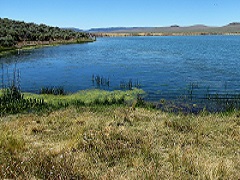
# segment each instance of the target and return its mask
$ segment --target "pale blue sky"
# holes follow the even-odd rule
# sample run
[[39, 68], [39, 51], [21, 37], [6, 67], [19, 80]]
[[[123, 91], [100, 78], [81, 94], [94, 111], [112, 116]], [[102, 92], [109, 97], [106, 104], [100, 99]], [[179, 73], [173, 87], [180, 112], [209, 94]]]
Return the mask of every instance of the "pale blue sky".
[[232, 22], [240, 22], [240, 13], [239, 9], [240, 5], [240, 0], [0, 0], [0, 17], [18, 20], [23, 20], [27, 22], [34, 22], [38, 24], [42, 23], [53, 26], [66, 27], [75, 27], [83, 29], [87, 29], [97, 27], [127, 27], [166, 26], [176, 24], [181, 26], [185, 26], [197, 24], [202, 24], [214, 26], [222, 26]]

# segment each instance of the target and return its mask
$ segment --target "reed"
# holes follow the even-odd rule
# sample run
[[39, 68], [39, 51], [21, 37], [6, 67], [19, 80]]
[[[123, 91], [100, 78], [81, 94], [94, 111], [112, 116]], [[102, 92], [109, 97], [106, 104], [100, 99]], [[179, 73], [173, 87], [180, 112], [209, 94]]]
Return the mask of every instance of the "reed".
[[140, 82], [137, 80], [136, 79], [135, 83], [131, 80], [133, 79], [129, 79], [127, 82], [123, 81], [120, 82], [120, 89], [127, 90], [132, 90], [134, 88], [140, 88], [141, 86]]
[[93, 73], [92, 78], [92, 83], [95, 84], [95, 82], [97, 86], [100, 87], [110, 87], [110, 80], [108, 76], [108, 78], [98, 75], [94, 75]]
[[41, 88], [39, 93], [41, 94], [45, 94], [60, 95], [66, 95], [66, 93], [63, 87], [59, 86], [61, 87], [43, 87]]

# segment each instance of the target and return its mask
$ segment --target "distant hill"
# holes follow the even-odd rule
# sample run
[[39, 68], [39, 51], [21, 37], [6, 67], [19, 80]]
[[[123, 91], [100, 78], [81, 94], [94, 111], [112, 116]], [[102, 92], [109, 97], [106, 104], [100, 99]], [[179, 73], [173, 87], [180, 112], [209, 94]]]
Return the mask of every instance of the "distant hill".
[[232, 22], [234, 23], [229, 23], [228, 26], [236, 26], [240, 25], [240, 22]]
[[133, 26], [132, 28], [124, 27], [112, 27], [108, 28], [93, 28], [87, 31], [88, 32], [115, 32], [118, 31], [116, 32], [121, 31], [127, 31], [131, 29], [133, 29]]
[[88, 32], [95, 33], [240, 33], [240, 23], [236, 22], [232, 22], [234, 23], [229, 23], [228, 25], [220, 27], [207, 26], [203, 25], [184, 26], [174, 25], [167, 27], [120, 27], [100, 28], [96, 28], [88, 30]]

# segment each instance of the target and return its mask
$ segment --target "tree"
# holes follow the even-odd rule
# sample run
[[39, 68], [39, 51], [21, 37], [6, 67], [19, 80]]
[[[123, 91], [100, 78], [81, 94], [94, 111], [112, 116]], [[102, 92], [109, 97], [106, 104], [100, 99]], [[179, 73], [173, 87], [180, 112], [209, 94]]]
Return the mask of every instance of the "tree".
[[38, 24], [30, 23], [26, 23], [22, 21], [16, 21], [5, 18], [4, 19], [0, 18], [0, 46], [4, 46], [8, 47], [16, 45], [18, 42], [27, 41], [38, 41], [63, 40], [78, 39], [84, 37], [88, 38], [89, 36], [88, 34], [80, 32], [76, 32], [72, 30], [62, 29], [58, 27], [51, 27], [44, 24], [36, 25]]

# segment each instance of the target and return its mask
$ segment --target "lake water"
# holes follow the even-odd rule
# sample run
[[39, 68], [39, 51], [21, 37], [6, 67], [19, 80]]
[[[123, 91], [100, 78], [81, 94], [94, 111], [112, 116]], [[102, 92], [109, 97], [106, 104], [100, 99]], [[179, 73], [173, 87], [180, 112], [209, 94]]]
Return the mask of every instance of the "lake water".
[[[10, 81], [13, 76], [14, 67], [20, 71], [20, 84], [23, 91], [37, 92], [41, 87], [52, 86], [63, 86], [67, 91], [74, 92], [85, 89], [99, 88], [111, 90], [120, 89], [120, 84], [129, 84], [131, 81], [134, 87], [135, 83], [148, 93], [146, 99], [150, 100], [171, 99], [175, 99], [190, 93], [192, 95], [197, 98], [203, 98], [208, 93], [212, 94], [217, 93], [221, 94], [226, 93], [240, 93], [240, 36], [167, 36], [165, 37], [127, 37], [105, 38], [98, 38], [96, 42], [84, 44], [65, 45], [53, 47], [48, 47], [32, 50], [20, 52], [20, 55], [15, 55], [1, 58], [0, 61], [3, 67], [0, 71], [1, 76], [1, 80], [5, 85]], [[96, 81], [92, 82], [93, 74], [95, 79], [98, 76], [103, 79], [109, 80], [109, 86], [105, 83], [97, 85]]]

